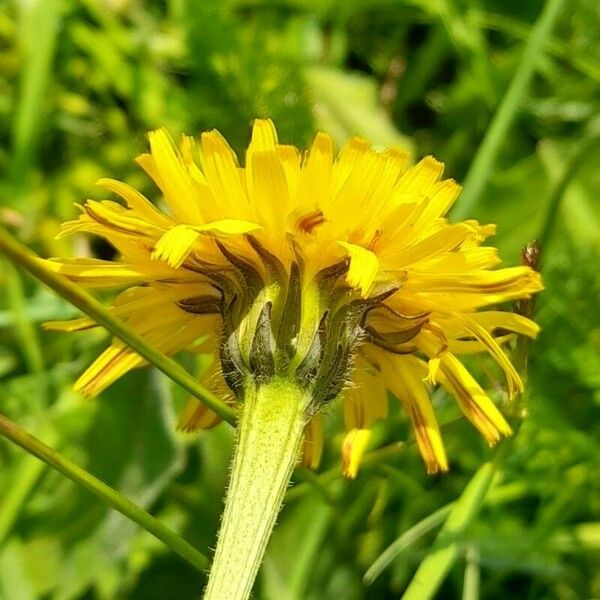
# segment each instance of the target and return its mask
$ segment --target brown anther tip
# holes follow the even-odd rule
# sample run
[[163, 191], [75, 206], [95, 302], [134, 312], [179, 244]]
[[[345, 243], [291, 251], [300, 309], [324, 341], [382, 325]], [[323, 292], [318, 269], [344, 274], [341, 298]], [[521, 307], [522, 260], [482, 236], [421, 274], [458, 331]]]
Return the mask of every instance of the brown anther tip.
[[305, 214], [296, 221], [296, 227], [306, 233], [311, 233], [318, 226], [324, 223], [326, 219], [325, 219], [323, 211], [318, 209]]

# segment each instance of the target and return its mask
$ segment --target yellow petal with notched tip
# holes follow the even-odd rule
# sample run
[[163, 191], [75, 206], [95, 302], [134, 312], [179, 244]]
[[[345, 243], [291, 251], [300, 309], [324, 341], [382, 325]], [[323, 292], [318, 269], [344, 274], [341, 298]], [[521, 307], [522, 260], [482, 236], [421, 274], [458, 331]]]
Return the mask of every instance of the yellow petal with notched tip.
[[256, 119], [253, 124], [252, 135], [250, 146], [251, 150], [272, 150], [278, 142], [276, 129], [272, 119]]
[[442, 472], [448, 470], [448, 464], [440, 431], [427, 390], [422, 380], [425, 374], [426, 367], [415, 358], [411, 356], [400, 356], [378, 351], [377, 355], [382, 367], [382, 373], [388, 387], [401, 402], [412, 423], [418, 447], [429, 473]]
[[350, 479], [355, 479], [357, 475], [363, 455], [367, 449], [371, 434], [371, 430], [367, 429], [352, 429], [344, 438], [342, 449], [342, 468], [344, 476]]
[[176, 268], [180, 267], [189, 255], [200, 235], [204, 233], [209, 234], [228, 236], [234, 236], [241, 235], [255, 231], [261, 228], [259, 225], [246, 221], [231, 219], [225, 219], [200, 226], [177, 225], [166, 232], [157, 243], [152, 254], [153, 259], [166, 261], [171, 267]]
[[441, 369], [438, 378], [440, 382], [455, 398], [464, 414], [482, 434], [490, 445], [494, 445], [502, 438], [511, 434], [512, 430], [498, 409], [458, 359], [450, 353], [446, 353], [442, 359]]
[[199, 198], [194, 187], [193, 180], [178, 153], [168, 133], [163, 128], [148, 133], [154, 166], [154, 170], [157, 175], [160, 186], [165, 196], [165, 200], [177, 218], [186, 223], [193, 224], [202, 224], [204, 220], [200, 206], [201, 198]]
[[349, 285], [360, 290], [362, 297], [367, 297], [369, 294], [379, 271], [379, 261], [376, 255], [372, 252], [358, 245], [342, 241], [338, 241], [339, 245], [346, 249], [350, 258], [350, 264], [347, 279]]

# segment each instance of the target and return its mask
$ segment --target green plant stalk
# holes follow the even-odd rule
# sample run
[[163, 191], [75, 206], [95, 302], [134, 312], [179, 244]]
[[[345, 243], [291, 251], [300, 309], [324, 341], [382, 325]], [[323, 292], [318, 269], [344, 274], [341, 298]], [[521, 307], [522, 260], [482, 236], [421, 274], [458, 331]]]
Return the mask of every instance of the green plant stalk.
[[363, 576], [363, 580], [366, 585], [371, 585], [402, 551], [409, 547], [417, 540], [443, 523], [453, 508], [455, 503], [450, 503], [435, 511], [406, 531], [383, 552], [369, 568]]
[[209, 562], [208, 558], [155, 518], [114, 489], [45, 444], [40, 440], [23, 430], [15, 423], [6, 417], [0, 414], [0, 434], [13, 442], [31, 454], [99, 497], [99, 498], [163, 542], [169, 548], [195, 567], [201, 570], [206, 568]]
[[456, 220], [461, 220], [471, 215], [488, 181], [499, 151], [513, 122], [525, 95], [538, 61], [541, 52], [551, 33], [556, 19], [566, 0], [548, 0], [545, 5], [532, 30], [513, 78], [495, 113], [466, 176], [464, 182], [464, 187], [460, 200], [452, 214]]
[[444, 579], [457, 558], [460, 550], [459, 543], [464, 532], [477, 516], [482, 506], [488, 492], [492, 486], [497, 472], [497, 465], [491, 461], [483, 465], [472, 478], [459, 498], [452, 508], [436, 540], [433, 551], [423, 560], [403, 596], [402, 600], [428, 600], [434, 597]]
[[481, 577], [480, 568], [480, 552], [476, 546], [468, 546], [466, 553], [466, 565], [464, 575], [462, 600], [478, 600], [480, 597], [480, 581]]
[[299, 455], [310, 397], [293, 382], [278, 377], [256, 389], [252, 383], [246, 387], [246, 395], [237, 431], [237, 438], [229, 487], [214, 560], [204, 600], [246, 600], [249, 596], [268, 541]]
[[0, 253], [2, 253], [82, 311], [111, 333], [120, 339], [145, 359], [205, 404], [226, 421], [233, 425], [236, 419], [235, 412], [201, 384], [180, 365], [154, 348], [119, 319], [113, 316], [99, 301], [62, 275], [51, 272], [22, 244], [5, 229], [0, 226]]

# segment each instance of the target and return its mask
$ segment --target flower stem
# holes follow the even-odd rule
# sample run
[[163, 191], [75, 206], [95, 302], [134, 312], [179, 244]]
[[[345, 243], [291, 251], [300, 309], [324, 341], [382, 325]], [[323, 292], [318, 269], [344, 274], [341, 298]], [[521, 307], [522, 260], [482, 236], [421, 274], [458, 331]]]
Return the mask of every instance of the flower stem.
[[306, 412], [310, 399], [308, 394], [286, 379], [277, 378], [260, 387], [248, 386], [238, 427], [238, 435], [229, 488], [213, 565], [210, 574], [204, 600], [244, 600], [248, 598], [292, 473], [297, 461], [306, 418]]
[[[15, 423], [0, 413], [0, 436], [6, 437], [29, 453], [63, 474], [76, 483], [94, 494], [107, 504], [140, 526], [160, 540], [168, 547], [188, 562], [200, 570], [204, 569], [208, 561], [207, 557], [202, 554], [165, 525], [128, 499], [120, 493], [32, 435], [23, 430]], [[0, 525], [0, 538], [8, 532], [3, 519]]]

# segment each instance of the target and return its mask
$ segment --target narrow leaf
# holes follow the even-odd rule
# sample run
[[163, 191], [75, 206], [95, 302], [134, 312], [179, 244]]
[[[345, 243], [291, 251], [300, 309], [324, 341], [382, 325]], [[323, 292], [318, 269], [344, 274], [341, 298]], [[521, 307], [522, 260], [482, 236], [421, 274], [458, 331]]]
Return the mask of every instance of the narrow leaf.
[[437, 538], [432, 551], [422, 562], [403, 596], [403, 600], [428, 600], [434, 596], [459, 554], [462, 535], [477, 516], [484, 500], [493, 482], [495, 471], [495, 466], [488, 462], [481, 467], [467, 485], [463, 493], [450, 512], [446, 521]]

